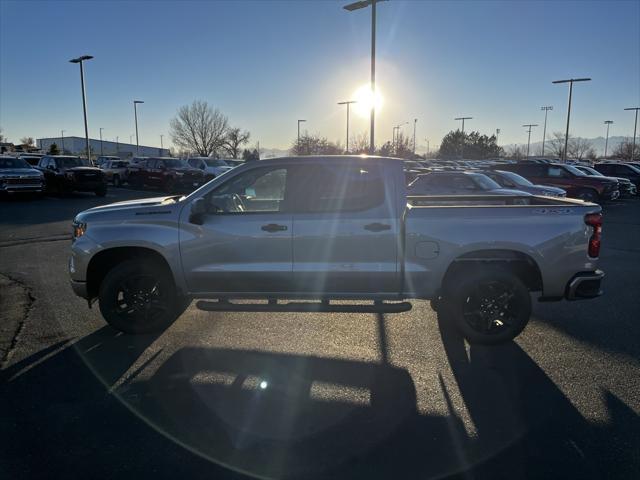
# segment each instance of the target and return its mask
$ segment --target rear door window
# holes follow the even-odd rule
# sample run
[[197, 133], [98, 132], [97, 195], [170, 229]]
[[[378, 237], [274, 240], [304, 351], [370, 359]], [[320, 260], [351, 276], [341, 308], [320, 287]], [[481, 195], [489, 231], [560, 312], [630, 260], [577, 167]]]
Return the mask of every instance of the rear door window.
[[292, 208], [296, 211], [309, 213], [350, 212], [367, 210], [383, 205], [385, 198], [385, 184], [381, 175], [379, 166], [373, 164], [369, 165], [312, 165], [295, 168], [296, 181], [292, 182], [295, 192]]

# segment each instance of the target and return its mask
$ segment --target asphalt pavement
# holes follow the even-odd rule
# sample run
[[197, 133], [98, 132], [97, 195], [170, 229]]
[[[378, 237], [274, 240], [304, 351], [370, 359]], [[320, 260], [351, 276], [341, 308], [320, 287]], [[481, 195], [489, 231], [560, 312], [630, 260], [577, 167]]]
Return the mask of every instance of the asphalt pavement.
[[535, 304], [532, 322], [515, 342], [495, 347], [468, 346], [425, 302], [417, 301], [411, 311], [394, 315], [290, 313], [206, 313], [191, 307], [161, 336], [127, 336], [106, 326], [96, 307], [72, 295], [65, 267], [70, 243], [70, 222], [77, 212], [95, 205], [159, 194], [112, 188], [105, 199], [84, 193], [61, 198], [0, 200], [0, 425], [0, 478], [132, 478], [137, 476], [207, 478], [473, 478], [637, 478], [640, 474], [640, 289], [640, 199], [606, 205], [601, 266], [606, 273], [604, 296], [590, 301]]

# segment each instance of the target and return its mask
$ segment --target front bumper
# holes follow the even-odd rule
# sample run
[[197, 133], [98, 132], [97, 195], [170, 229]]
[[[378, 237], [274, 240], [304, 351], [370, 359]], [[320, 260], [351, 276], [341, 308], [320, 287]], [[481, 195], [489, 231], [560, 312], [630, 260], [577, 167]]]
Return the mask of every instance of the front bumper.
[[80, 297], [86, 299], [88, 298], [87, 285], [87, 283], [85, 282], [80, 281], [70, 280], [70, 284], [75, 294]]
[[0, 192], [10, 193], [33, 192], [44, 192], [44, 187], [42, 183], [39, 184], [0, 184]]
[[575, 275], [567, 284], [565, 292], [565, 298], [568, 300], [574, 300], [594, 298], [602, 295], [603, 291], [601, 287], [602, 280], [606, 274], [601, 270], [597, 270], [592, 272], [582, 272]]

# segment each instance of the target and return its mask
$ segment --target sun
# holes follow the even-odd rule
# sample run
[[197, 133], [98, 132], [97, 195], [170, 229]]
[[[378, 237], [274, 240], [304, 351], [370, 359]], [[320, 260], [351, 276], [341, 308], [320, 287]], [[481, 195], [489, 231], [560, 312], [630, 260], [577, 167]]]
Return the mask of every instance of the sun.
[[354, 93], [352, 97], [356, 102], [353, 106], [355, 113], [359, 116], [365, 118], [369, 117], [372, 106], [375, 106], [376, 114], [380, 111], [383, 105], [383, 98], [379, 89], [376, 89], [375, 94], [373, 94], [369, 84], [366, 84], [359, 87]]

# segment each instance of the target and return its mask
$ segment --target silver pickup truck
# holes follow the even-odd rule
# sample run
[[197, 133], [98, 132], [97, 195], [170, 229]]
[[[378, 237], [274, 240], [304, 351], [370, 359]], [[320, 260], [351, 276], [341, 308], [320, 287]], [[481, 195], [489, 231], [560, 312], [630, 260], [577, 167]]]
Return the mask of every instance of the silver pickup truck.
[[114, 328], [130, 333], [158, 331], [169, 326], [195, 297], [199, 309], [214, 311], [263, 311], [398, 312], [412, 308], [406, 299], [430, 299], [434, 308], [451, 320], [470, 342], [497, 343], [513, 339], [528, 323], [533, 292], [539, 301], [588, 298], [600, 295], [603, 272], [597, 269], [601, 231], [601, 208], [595, 204], [574, 200], [526, 195], [462, 197], [440, 196], [407, 196], [402, 162], [392, 158], [340, 156], [288, 158], [251, 162], [223, 174], [187, 196], [176, 196], [121, 202], [86, 210], [75, 217], [69, 269], [73, 290], [91, 303], [98, 298], [101, 314]]

